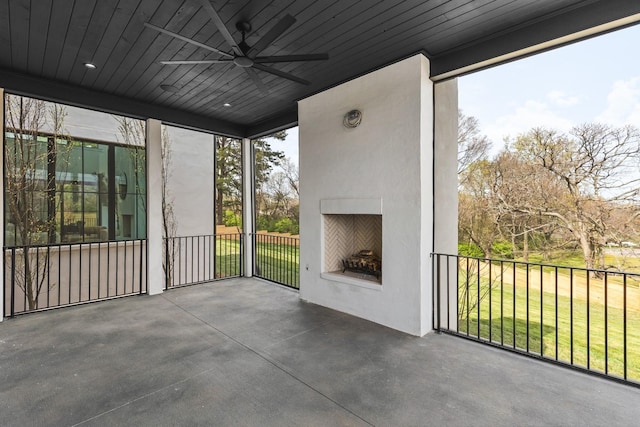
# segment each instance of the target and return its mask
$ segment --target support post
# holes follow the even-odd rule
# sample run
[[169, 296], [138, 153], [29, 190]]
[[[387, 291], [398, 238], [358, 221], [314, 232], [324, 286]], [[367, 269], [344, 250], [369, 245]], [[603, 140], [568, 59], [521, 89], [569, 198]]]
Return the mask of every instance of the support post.
[[[2, 244], [2, 260], [0, 263], [0, 289], [2, 293], [2, 297], [0, 299], [0, 322], [3, 321], [5, 314], [4, 312], [7, 294], [5, 288], [5, 275], [4, 266], [6, 257], [4, 253], [4, 248], [5, 244], [4, 237], [4, 229], [0, 233], [0, 241]], [[5, 106], [4, 97], [4, 89], [0, 87], [0, 102], [3, 102], [0, 106], [0, 122], [2, 130], [2, 142], [0, 152], [0, 163], [2, 166], [2, 171], [4, 171], [4, 154], [5, 150], [4, 145], [5, 140], [4, 135], [5, 128], [4, 115]], [[4, 201], [4, 194], [0, 199], [0, 226], [4, 227], [4, 214], [5, 210]], [[4, 172], [0, 174], [0, 187], [4, 193], [5, 189], [4, 184]]]
[[254, 269], [254, 247], [253, 243], [254, 225], [255, 199], [254, 162], [253, 144], [251, 140], [247, 138], [242, 138], [242, 163], [243, 195], [243, 205], [242, 220], [244, 236], [244, 277], [252, 277]]
[[162, 250], [163, 246], [162, 211], [162, 158], [161, 121], [153, 119], [148, 119], [146, 125], [147, 197], [147, 267], [148, 295], [161, 294], [165, 285]]
[[[457, 255], [458, 231], [457, 165], [458, 109], [458, 93], [457, 78], [437, 83], [434, 88], [435, 121], [434, 134], [434, 150], [436, 162], [434, 164], [434, 198], [436, 202], [434, 206], [434, 252], [453, 255]], [[457, 328], [457, 272], [458, 264], [454, 258], [450, 258], [448, 263], [446, 257], [440, 257], [441, 265], [436, 266], [436, 272], [437, 276], [435, 285], [440, 284], [437, 306], [441, 309], [437, 322], [454, 330]], [[433, 256], [432, 261], [436, 262], [437, 258]]]

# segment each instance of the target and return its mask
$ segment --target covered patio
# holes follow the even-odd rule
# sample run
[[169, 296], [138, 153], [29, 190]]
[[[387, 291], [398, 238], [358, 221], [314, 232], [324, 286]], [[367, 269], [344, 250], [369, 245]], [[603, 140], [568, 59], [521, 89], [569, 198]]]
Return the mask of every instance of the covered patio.
[[[1, 322], [0, 331], [0, 424], [5, 425], [551, 425], [630, 425], [640, 416], [640, 389], [435, 332], [442, 323], [456, 325], [458, 281], [453, 264], [434, 265], [431, 256], [457, 257], [457, 165], [458, 76], [639, 23], [640, 3], [623, 0], [457, 1], [316, 2], [173, 0], [42, 2], [11, 0], [0, 3], [0, 97], [28, 97], [142, 121], [145, 162], [138, 158], [136, 174], [144, 169], [144, 191], [128, 191], [125, 161], [116, 156], [117, 139], [104, 142], [104, 169], [85, 168], [85, 157], [72, 185], [93, 188], [91, 201], [105, 196], [103, 230], [84, 228], [84, 221], [58, 231], [85, 241], [58, 243], [53, 226], [44, 245], [9, 240], [5, 173], [3, 210], [5, 262], [0, 265], [4, 291], [0, 319], [15, 316], [15, 301], [34, 313]], [[242, 229], [226, 241], [233, 267], [219, 274], [215, 262], [220, 246], [212, 233], [173, 236], [191, 249], [178, 264], [178, 283], [169, 253], [170, 236], [163, 226], [163, 126], [167, 126], [237, 139], [240, 149]], [[300, 145], [300, 240], [289, 244], [297, 292], [250, 276], [259, 275], [260, 254], [256, 226], [254, 140], [297, 125]], [[339, 274], [346, 255], [375, 249], [383, 260], [376, 282]], [[140, 200], [140, 234], [135, 237], [128, 226], [134, 214], [117, 209], [117, 200]], [[10, 128], [12, 138], [40, 140], [42, 131], [22, 124]], [[57, 168], [41, 166], [48, 198], [56, 191]], [[58, 139], [55, 133], [44, 138], [46, 163], [50, 166]], [[24, 273], [23, 290], [35, 283], [57, 296], [15, 292]], [[627, 345], [627, 324], [624, 316], [624, 377], [636, 344]], [[47, 220], [55, 219], [53, 201], [46, 206]], [[526, 347], [529, 353], [529, 306], [527, 301]], [[200, 149], [185, 142], [183, 147], [198, 157]], [[50, 258], [63, 248], [75, 256]], [[95, 150], [97, 144], [85, 140], [82, 147]], [[195, 170], [193, 162], [184, 162], [183, 169]], [[190, 276], [181, 283], [181, 266]], [[61, 310], [47, 310], [64, 304], [74, 306]], [[103, 186], [99, 172], [111, 178]], [[433, 283], [444, 277], [448, 287]], [[482, 287], [478, 269], [477, 296]]]
[[134, 297], [24, 316], [3, 323], [0, 333], [0, 409], [2, 425], [275, 425], [631, 425], [640, 415], [640, 390], [446, 335], [430, 334], [420, 338], [300, 300], [297, 292], [256, 279], [238, 278], [168, 291], [159, 295]]

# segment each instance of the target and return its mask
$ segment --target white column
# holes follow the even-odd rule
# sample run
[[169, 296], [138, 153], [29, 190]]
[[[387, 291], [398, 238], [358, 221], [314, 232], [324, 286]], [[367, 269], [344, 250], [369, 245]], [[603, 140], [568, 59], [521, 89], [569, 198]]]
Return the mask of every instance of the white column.
[[146, 124], [147, 132], [146, 146], [147, 176], [147, 247], [148, 259], [147, 263], [148, 295], [161, 294], [165, 285], [165, 277], [163, 267], [162, 197], [162, 160], [161, 121], [153, 119], [148, 119]]
[[[5, 292], [4, 285], [5, 272], [4, 271], [4, 262], [0, 262], [0, 292]], [[4, 197], [0, 197], [0, 223], [4, 228]], [[4, 135], [2, 135], [2, 146], [0, 150], [0, 165], [4, 165]], [[0, 105], [0, 124], [4, 130], [4, 106], [5, 105]], [[4, 318], [4, 303], [0, 303], [0, 322], [2, 322]], [[4, 193], [4, 174], [0, 172], [0, 187]], [[0, 87], [0, 101], [4, 104], [4, 89]], [[2, 244], [2, 248], [4, 248], [4, 229], [0, 234], [0, 241]], [[4, 296], [0, 300], [0, 301], [4, 301]]]
[[254, 232], [254, 216], [255, 208], [254, 204], [255, 199], [254, 194], [254, 164], [253, 145], [249, 138], [242, 138], [242, 145], [243, 201], [242, 223], [245, 241], [245, 247], [244, 251], [245, 255], [244, 263], [245, 262], [244, 277], [252, 277], [253, 273], [254, 257], [254, 250], [252, 237]]
[[[435, 116], [434, 150], [435, 154], [434, 171], [434, 252], [438, 253], [456, 255], [458, 239], [457, 157], [458, 149], [457, 145], [458, 127], [458, 93], [457, 78], [435, 84], [434, 92]], [[456, 295], [457, 291], [456, 274], [457, 264], [455, 258], [450, 258], [447, 271], [446, 258], [442, 257], [440, 267], [440, 318], [441, 326], [456, 329], [457, 315]], [[449, 297], [447, 301], [447, 283]], [[447, 302], [449, 316], [447, 320]]]

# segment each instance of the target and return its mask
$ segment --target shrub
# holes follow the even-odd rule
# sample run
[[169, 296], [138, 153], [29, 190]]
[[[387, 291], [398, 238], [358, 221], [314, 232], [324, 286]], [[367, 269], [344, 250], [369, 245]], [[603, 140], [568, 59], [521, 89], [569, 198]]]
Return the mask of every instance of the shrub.
[[299, 225], [297, 221], [288, 217], [275, 218], [264, 216], [260, 216], [256, 218], [256, 224], [257, 230], [266, 230], [271, 232], [286, 233], [295, 234], [299, 234]]
[[242, 220], [240, 215], [236, 214], [231, 210], [226, 210], [224, 216], [224, 225], [228, 227], [242, 227]]
[[492, 248], [492, 258], [510, 259], [514, 259], [513, 247], [509, 242], [503, 241], [498, 241], [493, 243]]
[[472, 243], [458, 243], [458, 254], [462, 256], [480, 257], [484, 257], [485, 255], [481, 248], [476, 245]]

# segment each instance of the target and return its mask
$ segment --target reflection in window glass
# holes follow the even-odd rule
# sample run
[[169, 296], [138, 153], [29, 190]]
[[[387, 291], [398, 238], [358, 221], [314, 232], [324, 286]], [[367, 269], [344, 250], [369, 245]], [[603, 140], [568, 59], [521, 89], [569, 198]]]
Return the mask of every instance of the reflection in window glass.
[[[136, 144], [128, 146], [117, 145], [112, 142], [92, 141], [86, 138], [76, 138], [63, 132], [64, 122], [51, 123], [54, 117], [66, 117], [66, 107], [29, 98], [7, 95], [5, 101], [5, 241], [8, 246], [56, 243], [92, 242], [146, 237], [146, 211], [144, 203], [146, 199], [146, 180], [144, 138], [144, 122], [103, 114], [105, 124], [112, 123], [112, 129], [105, 129], [104, 135], [122, 133], [124, 129], [114, 124], [127, 123], [127, 134], [117, 140]], [[55, 110], [57, 114], [47, 114]]]

